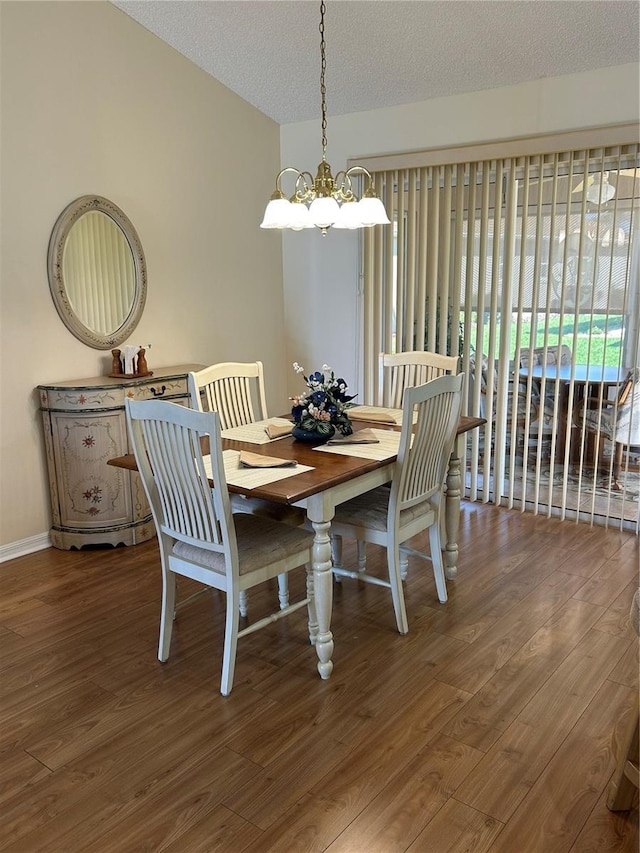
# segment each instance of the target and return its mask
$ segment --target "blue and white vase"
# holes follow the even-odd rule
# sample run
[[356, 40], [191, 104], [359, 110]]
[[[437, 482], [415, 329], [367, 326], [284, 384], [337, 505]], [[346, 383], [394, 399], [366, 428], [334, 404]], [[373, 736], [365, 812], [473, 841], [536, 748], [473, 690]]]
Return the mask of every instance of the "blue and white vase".
[[292, 436], [298, 441], [311, 444], [323, 444], [330, 440], [335, 434], [335, 429], [331, 424], [329, 432], [320, 433], [314, 430], [307, 430], [297, 425], [292, 428]]

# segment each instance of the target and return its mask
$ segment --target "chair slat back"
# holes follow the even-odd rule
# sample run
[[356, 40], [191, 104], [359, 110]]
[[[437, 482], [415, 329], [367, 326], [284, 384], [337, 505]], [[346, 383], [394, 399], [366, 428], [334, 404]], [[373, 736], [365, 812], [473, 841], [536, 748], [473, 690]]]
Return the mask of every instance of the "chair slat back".
[[[390, 505], [394, 503], [394, 510], [399, 511], [428, 499], [442, 490], [449, 459], [454, 443], [461, 410], [463, 374], [452, 376], [442, 376], [420, 386], [406, 389], [403, 410], [403, 424], [397, 463], [398, 469], [393, 481]], [[417, 424], [413, 427], [413, 412], [417, 410]]]
[[525, 368], [530, 366], [542, 366], [540, 365], [553, 366], [557, 365], [564, 366], [570, 366], [572, 359], [572, 349], [567, 345], [563, 344], [561, 345], [547, 348], [543, 347], [535, 348], [531, 351], [525, 349], [521, 351], [520, 358], [520, 366]]
[[266, 418], [266, 403], [262, 362], [244, 363], [229, 362], [216, 364], [197, 372], [188, 373], [188, 381], [192, 408], [202, 411], [217, 411], [220, 417], [220, 426], [222, 430], [228, 429], [254, 422]]
[[640, 368], [634, 368], [629, 371], [621, 387], [617, 400], [618, 407], [625, 405], [629, 399], [635, 384], [637, 387], [640, 380]]
[[615, 404], [615, 437], [616, 441], [634, 446], [640, 445], [640, 368], [631, 368], [622, 386]]
[[[222, 553], [228, 549], [231, 535], [229, 499], [222, 460], [219, 417], [215, 412], [202, 413], [165, 401], [127, 401], [127, 421], [136, 461], [158, 530], [178, 540]], [[202, 451], [200, 439], [209, 434], [211, 454], [211, 475], [216, 487], [211, 489]]]
[[488, 356], [472, 352], [469, 359], [469, 405], [472, 412], [477, 399], [477, 413], [480, 417], [494, 419], [498, 393], [498, 371], [494, 363], [490, 369]]
[[459, 359], [454, 356], [448, 356], [428, 351], [412, 351], [400, 353], [380, 353], [379, 362], [378, 405], [395, 408], [401, 408], [403, 404], [403, 395], [406, 388], [422, 385], [440, 376], [448, 374], [456, 375], [458, 371]]

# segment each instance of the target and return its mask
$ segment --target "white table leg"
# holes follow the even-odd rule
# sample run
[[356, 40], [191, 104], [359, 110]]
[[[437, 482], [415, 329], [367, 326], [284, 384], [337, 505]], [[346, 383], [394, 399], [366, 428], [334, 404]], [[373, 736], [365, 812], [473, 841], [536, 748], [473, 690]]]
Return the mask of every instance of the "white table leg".
[[310, 518], [311, 523], [315, 534], [312, 555], [313, 582], [315, 597], [315, 606], [317, 621], [316, 650], [318, 657], [318, 670], [322, 679], [328, 679], [333, 669], [332, 655], [334, 646], [332, 633], [330, 628], [332, 605], [332, 575], [331, 546], [329, 533], [330, 529], [330, 521], [315, 521]]
[[308, 613], [308, 624], [310, 644], [315, 647], [317, 639], [318, 627], [315, 602], [314, 587], [314, 578], [311, 566], [306, 575], [306, 584], [307, 598], [309, 598]]
[[454, 579], [457, 575], [458, 549], [458, 538], [461, 496], [461, 463], [459, 455], [458, 439], [456, 439], [449, 463], [446, 481], [445, 510], [446, 545], [444, 554], [445, 562], [445, 575], [447, 579]]
[[[349, 481], [310, 496], [296, 505], [306, 507], [307, 520], [306, 527], [314, 530], [314, 540], [312, 548], [312, 569], [317, 627], [317, 632], [315, 642], [318, 659], [318, 671], [323, 679], [329, 679], [333, 668], [332, 658], [334, 646], [333, 635], [330, 629], [331, 622], [333, 587], [331, 528], [331, 521], [334, 517], [336, 505], [357, 495], [390, 481], [393, 471], [393, 465], [389, 464], [356, 478], [356, 483]], [[314, 634], [312, 624], [310, 634]]]
[[342, 536], [337, 535], [333, 535], [330, 537], [331, 543], [331, 548], [332, 562], [335, 567], [342, 567], [342, 547], [343, 543]]

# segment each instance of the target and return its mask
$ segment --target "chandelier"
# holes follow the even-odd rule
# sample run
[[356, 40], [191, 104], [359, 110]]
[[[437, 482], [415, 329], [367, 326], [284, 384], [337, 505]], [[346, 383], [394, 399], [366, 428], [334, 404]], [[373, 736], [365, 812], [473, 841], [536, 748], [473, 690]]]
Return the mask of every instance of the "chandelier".
[[609, 183], [609, 172], [602, 172], [594, 176], [592, 182], [588, 188], [586, 196], [588, 201], [595, 205], [599, 206], [611, 200], [615, 194], [615, 187]]
[[[290, 167], [283, 168], [276, 177], [276, 188], [267, 205], [260, 228], [300, 230], [317, 226], [324, 236], [329, 227], [354, 229], [390, 223], [383, 204], [375, 193], [373, 177], [365, 167], [355, 165], [333, 177], [331, 167], [326, 158], [327, 134], [325, 72], [326, 68], [324, 26], [325, 2], [322, 0], [320, 7], [320, 32], [321, 70], [320, 81], [322, 128], [322, 161], [318, 166], [315, 180], [309, 172]], [[295, 175], [295, 188], [292, 196], [287, 198], [281, 188], [282, 177], [290, 172]], [[352, 176], [363, 174], [367, 180], [367, 185], [360, 199], [354, 194]]]

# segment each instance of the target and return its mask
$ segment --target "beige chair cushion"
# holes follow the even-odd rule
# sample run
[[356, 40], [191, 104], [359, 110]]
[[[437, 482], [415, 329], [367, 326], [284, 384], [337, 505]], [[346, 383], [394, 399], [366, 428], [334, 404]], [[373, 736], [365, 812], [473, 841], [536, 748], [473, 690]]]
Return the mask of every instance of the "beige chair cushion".
[[604, 436], [611, 438], [612, 431], [611, 418], [611, 413], [607, 409], [601, 412], [597, 409], [586, 408], [581, 411], [578, 423], [581, 425], [583, 421], [587, 430], [595, 432], [599, 429]]
[[[338, 522], [356, 525], [361, 525], [384, 532], [387, 528], [387, 519], [390, 488], [383, 486], [355, 498], [337, 507], [335, 518]], [[413, 507], [400, 511], [400, 526], [404, 526], [415, 519], [429, 514], [434, 515], [433, 507], [428, 500]], [[428, 518], [425, 522], [425, 526], [429, 526], [434, 521]]]
[[[233, 516], [238, 543], [239, 571], [240, 575], [248, 573], [312, 546], [314, 535], [299, 528], [281, 524], [272, 520], [249, 514], [238, 514]], [[223, 574], [225, 570], [224, 558], [222, 554], [179, 541], [172, 548], [172, 555]]]

